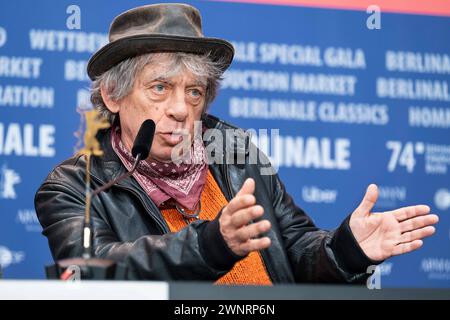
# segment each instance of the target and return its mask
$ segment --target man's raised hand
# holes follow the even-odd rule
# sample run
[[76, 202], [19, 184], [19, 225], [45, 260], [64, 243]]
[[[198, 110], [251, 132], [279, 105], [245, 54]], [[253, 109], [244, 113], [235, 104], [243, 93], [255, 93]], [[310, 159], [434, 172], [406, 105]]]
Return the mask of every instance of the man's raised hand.
[[271, 226], [269, 220], [264, 220], [253, 223], [253, 220], [260, 218], [264, 214], [264, 209], [260, 205], [256, 205], [256, 200], [253, 194], [255, 190], [255, 183], [253, 179], [249, 178], [244, 183], [240, 190], [232, 200], [223, 208], [222, 213], [219, 219], [220, 231], [228, 246], [234, 253], [240, 256], [245, 256], [251, 252], [268, 248], [272, 241], [267, 237], [259, 237], [264, 233], [270, 230]]
[[366, 255], [373, 260], [380, 261], [392, 256], [410, 252], [421, 247], [423, 243], [422, 239], [433, 234], [436, 230], [432, 225], [436, 224], [439, 220], [437, 215], [433, 214], [429, 214], [430, 208], [425, 205], [418, 205], [400, 208], [395, 210], [379, 213], [372, 213], [371, 211], [378, 197], [378, 187], [372, 183], [368, 188], [364, 197], [361, 203], [353, 213], [350, 219], [350, 227], [355, 238]]

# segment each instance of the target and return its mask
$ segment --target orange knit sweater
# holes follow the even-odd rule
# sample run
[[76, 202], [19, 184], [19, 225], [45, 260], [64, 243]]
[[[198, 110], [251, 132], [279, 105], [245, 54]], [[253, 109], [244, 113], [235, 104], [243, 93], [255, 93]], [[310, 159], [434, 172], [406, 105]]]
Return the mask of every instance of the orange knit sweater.
[[[272, 283], [265, 268], [263, 261], [259, 252], [252, 252], [245, 258], [236, 263], [233, 268], [216, 282], [216, 284], [225, 284], [234, 285], [238, 284], [245, 285], [271, 285]], [[202, 192], [201, 199], [201, 211], [198, 217], [202, 220], [213, 220], [221, 209], [228, 203], [211, 173], [212, 172], [208, 172], [206, 183]], [[169, 227], [171, 232], [176, 232], [183, 228], [187, 225], [181, 214], [174, 208], [161, 208], [161, 212]]]

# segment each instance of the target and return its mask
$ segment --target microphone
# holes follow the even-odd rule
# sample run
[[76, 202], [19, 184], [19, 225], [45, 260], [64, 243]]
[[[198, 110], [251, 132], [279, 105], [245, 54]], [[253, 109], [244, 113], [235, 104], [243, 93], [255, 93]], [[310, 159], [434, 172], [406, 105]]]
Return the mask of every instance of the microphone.
[[[138, 164], [142, 159], [146, 159], [150, 151], [154, 136], [155, 128], [155, 124], [153, 120], [147, 119], [142, 124], [134, 141], [132, 149], [132, 155], [135, 159], [131, 170], [117, 177], [108, 183], [94, 190], [91, 194], [87, 205], [90, 205], [90, 201], [93, 197], [132, 175], [136, 169]], [[92, 256], [92, 252], [91, 219], [86, 216], [83, 237], [83, 258], [89, 258]]]
[[134, 141], [132, 149], [132, 155], [135, 159], [131, 170], [121, 175], [115, 179], [104, 185], [98, 188], [93, 191], [91, 197], [92, 197], [108, 189], [115, 184], [119, 182], [132, 175], [136, 169], [139, 162], [142, 160], [147, 158], [150, 151], [154, 136], [155, 128], [155, 124], [153, 120], [147, 118], [142, 124]]
[[134, 143], [132, 150], [132, 157], [137, 158], [140, 154], [142, 159], [146, 159], [150, 151], [154, 136], [155, 129], [155, 125], [154, 120], [148, 119], [143, 122], [140, 128], [136, 137]]
[[[124, 279], [126, 270], [122, 267], [118, 266], [113, 260], [92, 258], [92, 222], [90, 217], [89, 208], [85, 212], [85, 218], [83, 230], [83, 253], [82, 258], [70, 258], [59, 261], [54, 265], [46, 267], [47, 277], [51, 279], [60, 279], [64, 280], [77, 279]], [[102, 186], [96, 189], [91, 193], [87, 192], [87, 196], [86, 206], [90, 206], [92, 197], [108, 189], [117, 183], [132, 175], [136, 169], [139, 162], [148, 157], [154, 137], [155, 128], [155, 124], [153, 120], [149, 119], [143, 122], [135, 139], [132, 150], [132, 155], [135, 159], [131, 170], [123, 174]]]

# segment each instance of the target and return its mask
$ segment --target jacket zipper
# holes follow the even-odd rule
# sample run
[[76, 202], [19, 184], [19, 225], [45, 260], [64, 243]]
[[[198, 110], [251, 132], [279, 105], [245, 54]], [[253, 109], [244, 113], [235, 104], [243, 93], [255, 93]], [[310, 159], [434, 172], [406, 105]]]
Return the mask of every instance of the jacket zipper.
[[227, 201], [231, 201], [234, 197], [235, 196], [232, 190], [232, 189], [229, 176], [229, 172], [225, 166], [227, 165], [223, 164], [222, 166], [223, 170], [222, 169], [225, 180], [227, 189], [228, 197], [229, 195], [229, 200]]

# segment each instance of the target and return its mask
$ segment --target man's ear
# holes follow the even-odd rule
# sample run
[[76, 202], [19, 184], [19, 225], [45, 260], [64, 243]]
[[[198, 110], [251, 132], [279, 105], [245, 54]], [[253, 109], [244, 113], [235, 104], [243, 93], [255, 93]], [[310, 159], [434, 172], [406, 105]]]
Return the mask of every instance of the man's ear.
[[106, 106], [110, 112], [114, 113], [114, 114], [119, 112], [120, 108], [119, 104], [118, 102], [111, 99], [106, 90], [104, 86], [101, 86], [100, 90], [103, 101]]

